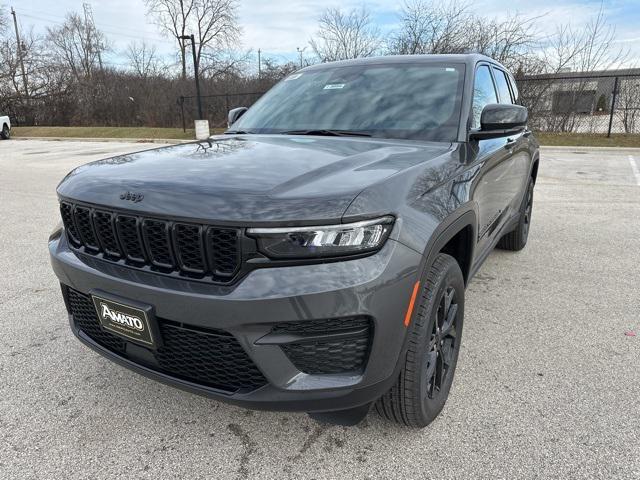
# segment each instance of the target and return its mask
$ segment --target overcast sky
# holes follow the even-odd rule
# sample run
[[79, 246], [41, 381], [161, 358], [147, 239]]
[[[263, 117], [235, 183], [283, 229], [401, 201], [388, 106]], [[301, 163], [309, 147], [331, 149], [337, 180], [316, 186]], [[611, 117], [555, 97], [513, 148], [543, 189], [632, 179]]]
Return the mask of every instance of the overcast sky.
[[[260, 48], [265, 56], [281, 61], [297, 58], [296, 47], [305, 47], [316, 29], [318, 13], [327, 6], [338, 6], [343, 8], [360, 7], [364, 2], [355, 0], [240, 0], [239, 19], [243, 29], [242, 48], [256, 51]], [[161, 36], [156, 27], [147, 21], [143, 0], [87, 0], [92, 6], [96, 24], [107, 35], [114, 48], [107, 61], [115, 64], [123, 64], [126, 60], [122, 53], [129, 42], [144, 40], [157, 45], [158, 51], [168, 56], [174, 49], [170, 40]], [[571, 23], [578, 25], [586, 22], [597, 12], [601, 0], [476, 0], [471, 3], [471, 9], [487, 16], [502, 17], [509, 13], [520, 13], [527, 16], [544, 16], [538, 23], [541, 31], [552, 32], [558, 23]], [[82, 0], [0, 0], [5, 5], [14, 7], [24, 28], [32, 26], [39, 31], [62, 22], [67, 11], [82, 12]], [[616, 27], [620, 44], [631, 50], [634, 59], [640, 59], [640, 0], [604, 0], [607, 19]], [[383, 32], [391, 30], [398, 21], [398, 13], [403, 2], [390, 0], [375, 0], [365, 2]]]

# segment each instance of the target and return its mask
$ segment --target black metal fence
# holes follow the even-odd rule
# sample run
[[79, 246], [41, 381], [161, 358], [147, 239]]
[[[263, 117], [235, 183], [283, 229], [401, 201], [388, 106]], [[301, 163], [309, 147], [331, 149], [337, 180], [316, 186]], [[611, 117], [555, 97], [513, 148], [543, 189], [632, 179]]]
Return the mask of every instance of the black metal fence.
[[546, 75], [521, 78], [517, 83], [520, 93], [520, 102], [529, 109], [529, 126], [536, 131], [562, 133], [602, 134], [609, 136], [613, 134], [640, 134], [640, 74], [600, 72], [596, 74], [572, 73], [564, 73], [552, 76]]
[[[226, 128], [227, 123], [227, 114], [230, 109], [244, 106], [249, 107], [259, 99], [265, 92], [255, 92], [239, 93], [235, 93], [230, 93], [210, 95], [202, 95], [202, 101], [203, 111], [210, 124], [211, 128]], [[197, 117], [197, 98], [194, 96], [179, 96], [177, 101], [180, 113], [183, 130], [187, 128], [192, 128], [193, 122]]]

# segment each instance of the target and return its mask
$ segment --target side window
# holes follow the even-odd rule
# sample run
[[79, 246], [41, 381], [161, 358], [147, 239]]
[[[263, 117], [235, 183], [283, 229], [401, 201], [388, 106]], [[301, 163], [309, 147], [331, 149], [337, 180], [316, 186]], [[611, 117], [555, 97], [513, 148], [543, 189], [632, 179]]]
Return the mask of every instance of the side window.
[[518, 102], [519, 94], [516, 81], [512, 75], [509, 75], [509, 78], [512, 91], [514, 100], [514, 104]]
[[500, 103], [505, 104], [512, 104], [513, 102], [509, 85], [507, 75], [504, 71], [498, 69], [494, 69], [496, 84], [500, 99]]
[[482, 65], [477, 68], [474, 86], [472, 112], [473, 117], [472, 128], [478, 128], [480, 125], [480, 119], [482, 110], [487, 104], [498, 103], [496, 94], [490, 70], [487, 65]]

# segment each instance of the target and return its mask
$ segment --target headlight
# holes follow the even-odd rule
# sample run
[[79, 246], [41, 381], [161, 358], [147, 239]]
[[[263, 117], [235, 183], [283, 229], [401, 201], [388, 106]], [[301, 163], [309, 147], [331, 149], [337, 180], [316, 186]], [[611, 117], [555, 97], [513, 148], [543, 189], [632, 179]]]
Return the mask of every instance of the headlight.
[[260, 251], [269, 257], [281, 259], [312, 258], [351, 255], [373, 251], [379, 249], [387, 239], [392, 229], [394, 218], [389, 216], [376, 219], [347, 224], [320, 226], [281, 228], [252, 228], [247, 231], [249, 235], [257, 238]]

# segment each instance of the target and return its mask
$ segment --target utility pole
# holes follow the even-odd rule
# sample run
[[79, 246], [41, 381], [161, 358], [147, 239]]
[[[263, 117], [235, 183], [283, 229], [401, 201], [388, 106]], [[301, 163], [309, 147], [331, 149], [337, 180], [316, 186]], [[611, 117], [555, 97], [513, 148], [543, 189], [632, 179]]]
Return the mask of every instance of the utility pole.
[[262, 50], [258, 49], [258, 77], [260, 80], [261, 76], [261, 51]]
[[94, 45], [94, 40], [97, 41], [97, 29], [95, 25], [91, 4], [87, 3], [83, 3], [84, 14], [85, 20], [85, 25], [88, 31], [89, 48], [93, 54], [94, 50], [97, 53], [99, 65], [101, 72], [103, 69], [103, 65], [101, 57], [101, 51], [102, 47], [99, 43]]
[[195, 38], [193, 34], [188, 36], [181, 36], [180, 39], [185, 40], [190, 40], [191, 42], [193, 59], [194, 67], [194, 73], [195, 79], [197, 100], [199, 120], [203, 120], [203, 114], [201, 96], [200, 90], [199, 75], [199, 69], [196, 52], [195, 42]]
[[15, 11], [12, 6], [11, 10], [11, 14], [13, 18], [15, 32], [17, 45], [17, 50], [22, 76], [25, 96], [28, 100], [29, 94], [27, 76], [26, 76], [23, 59], [23, 45], [20, 39], [17, 20]]
[[300, 68], [303, 68], [303, 53], [306, 49], [308, 47], [305, 47], [301, 49], [298, 46], [297, 49], [296, 47], [298, 54], [299, 52], [300, 60]]

